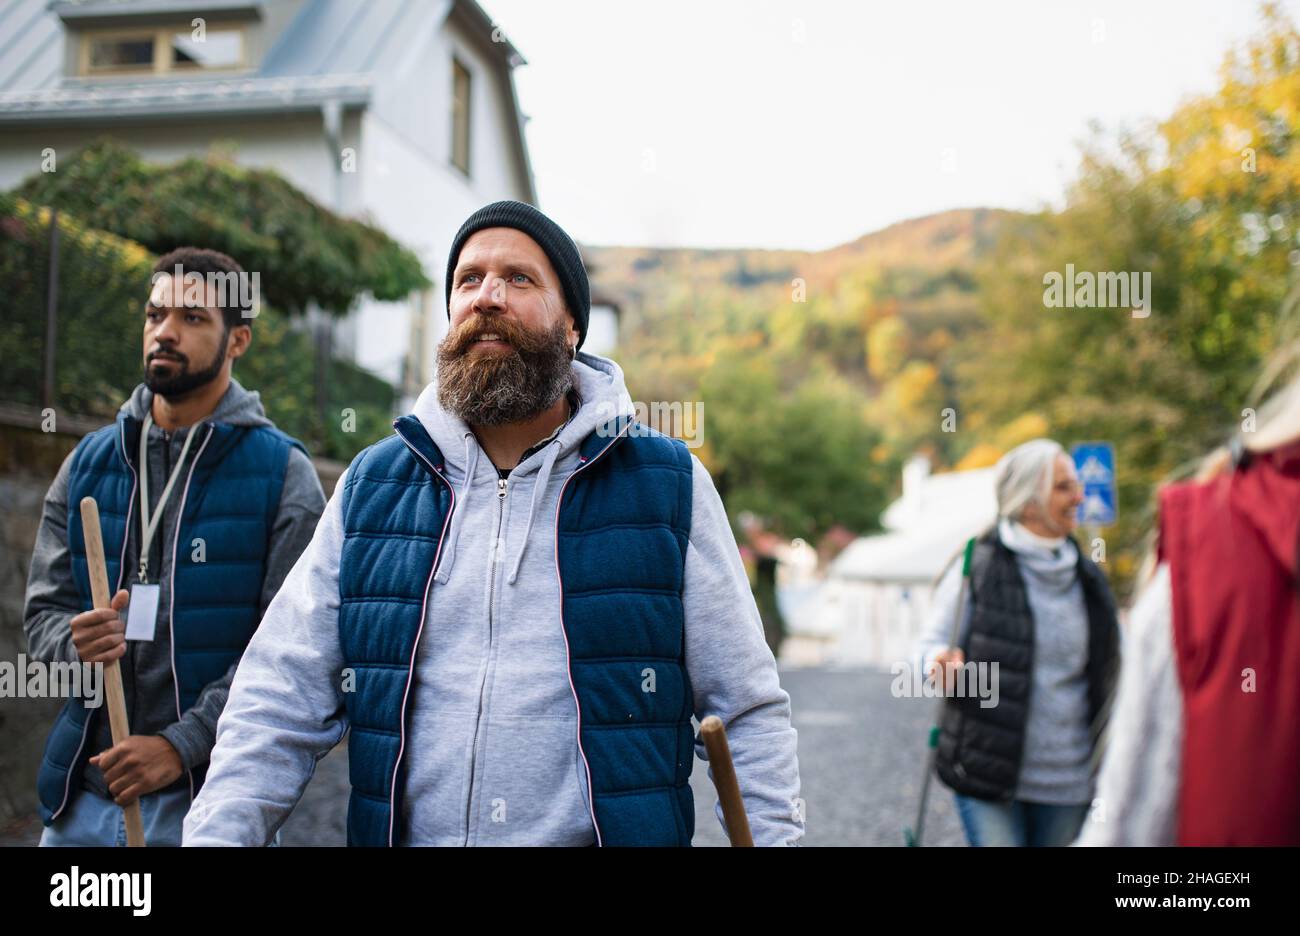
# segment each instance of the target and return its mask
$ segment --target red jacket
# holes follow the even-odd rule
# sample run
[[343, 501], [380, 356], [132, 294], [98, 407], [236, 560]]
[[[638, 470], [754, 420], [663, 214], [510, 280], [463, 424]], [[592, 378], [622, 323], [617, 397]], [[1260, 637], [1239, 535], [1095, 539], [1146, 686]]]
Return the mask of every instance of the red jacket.
[[1269, 454], [1255, 454], [1238, 470], [1207, 482], [1175, 484], [1161, 492], [1160, 552], [1171, 572], [1174, 649], [1183, 696], [1184, 733], [1177, 836], [1179, 845], [1300, 845], [1300, 604], [1296, 591], [1297, 543], [1300, 532], [1300, 443]]

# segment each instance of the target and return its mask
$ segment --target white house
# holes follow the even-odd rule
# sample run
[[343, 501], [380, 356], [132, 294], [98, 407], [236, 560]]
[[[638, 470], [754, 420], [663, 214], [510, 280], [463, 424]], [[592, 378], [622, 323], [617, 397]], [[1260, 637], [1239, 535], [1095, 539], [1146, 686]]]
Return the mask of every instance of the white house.
[[792, 631], [820, 643], [820, 658], [836, 663], [886, 666], [909, 659], [929, 607], [936, 579], [969, 538], [991, 525], [996, 517], [994, 468], [930, 475], [928, 459], [917, 456], [903, 468], [903, 495], [886, 509], [880, 520], [886, 532], [856, 539], [831, 562], [817, 598], [792, 623]]
[[5, 0], [0, 3], [0, 190], [41, 170], [44, 152], [68, 155], [91, 140], [108, 133], [152, 161], [166, 163], [221, 147], [247, 166], [273, 169], [322, 204], [344, 215], [367, 219], [416, 252], [435, 285], [396, 303], [364, 302], [334, 328], [335, 351], [393, 382], [408, 398], [432, 376], [434, 347], [446, 328], [443, 277], [447, 250], [459, 224], [478, 206], [503, 197], [537, 203], [512, 72], [525, 61], [483, 9], [470, 0]]
[[601, 291], [593, 284], [587, 334], [583, 341], [582, 350], [606, 356], [615, 348], [619, 337], [622, 311], [621, 301], [609, 294]]

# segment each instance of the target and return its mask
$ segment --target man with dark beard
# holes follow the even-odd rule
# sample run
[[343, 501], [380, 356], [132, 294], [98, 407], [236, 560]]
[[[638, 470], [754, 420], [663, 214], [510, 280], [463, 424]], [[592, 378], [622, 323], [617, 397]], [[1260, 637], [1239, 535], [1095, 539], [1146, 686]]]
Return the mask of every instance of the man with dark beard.
[[439, 348], [437, 377], [389, 437], [359, 454], [339, 483], [314, 537], [247, 650], [221, 724], [208, 782], [185, 821], [185, 845], [265, 844], [292, 810], [319, 760], [350, 727], [348, 841], [355, 845], [689, 845], [695, 828], [690, 769], [698, 752], [691, 720], [717, 714], [725, 724], [756, 844], [794, 844], [803, 833], [795, 730], [726, 514], [708, 473], [684, 444], [639, 425], [618, 364], [580, 349], [590, 307], [588, 280], [577, 246], [559, 226], [529, 204], [499, 201], [472, 214], [453, 240], [445, 279], [451, 329]]
[[[215, 251], [181, 247], [158, 260], [143, 317], [144, 379], [120, 410], [115, 424], [85, 436], [64, 462], [46, 496], [26, 592], [25, 628], [31, 656], [46, 662], [89, 663], [120, 661], [131, 736], [114, 746], [106, 715], [71, 698], [54, 724], [37, 777], [44, 845], [111, 845], [125, 843], [122, 806], [139, 799], [147, 845], [180, 845], [182, 820], [204, 777], [220, 716], [240, 655], [286, 575], [309, 540], [324, 506], [324, 495], [306, 450], [267, 419], [257, 393], [244, 390], [231, 375], [233, 362], [247, 352], [252, 336], [251, 298], [244, 272], [233, 259]], [[89, 494], [99, 505], [110, 587], [116, 591], [111, 610], [93, 610], [79, 504]]]

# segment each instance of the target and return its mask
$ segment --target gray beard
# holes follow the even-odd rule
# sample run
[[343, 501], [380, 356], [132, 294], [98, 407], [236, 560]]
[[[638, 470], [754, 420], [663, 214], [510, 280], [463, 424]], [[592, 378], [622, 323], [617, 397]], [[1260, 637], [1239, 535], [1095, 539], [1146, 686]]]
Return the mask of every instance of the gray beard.
[[495, 426], [528, 420], [551, 406], [573, 386], [572, 362], [567, 341], [567, 328], [561, 323], [546, 335], [544, 347], [536, 351], [515, 351], [504, 356], [471, 360], [468, 353], [454, 356], [448, 355], [445, 340], [438, 350], [438, 398], [442, 408], [472, 425]]

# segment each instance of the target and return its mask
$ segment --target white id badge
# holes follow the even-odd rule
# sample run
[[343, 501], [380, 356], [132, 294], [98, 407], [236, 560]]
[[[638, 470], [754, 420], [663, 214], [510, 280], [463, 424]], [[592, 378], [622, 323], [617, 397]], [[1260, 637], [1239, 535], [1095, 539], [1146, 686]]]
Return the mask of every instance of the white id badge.
[[160, 584], [152, 584], [132, 583], [130, 590], [127, 625], [125, 636], [126, 640], [152, 641], [155, 636], [156, 621], [160, 596]]

